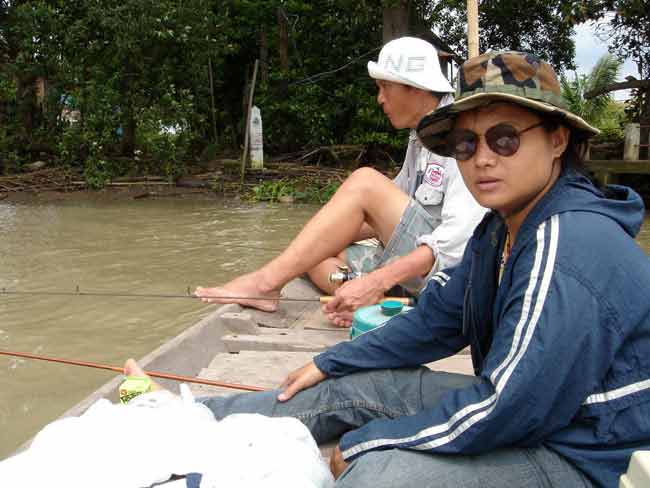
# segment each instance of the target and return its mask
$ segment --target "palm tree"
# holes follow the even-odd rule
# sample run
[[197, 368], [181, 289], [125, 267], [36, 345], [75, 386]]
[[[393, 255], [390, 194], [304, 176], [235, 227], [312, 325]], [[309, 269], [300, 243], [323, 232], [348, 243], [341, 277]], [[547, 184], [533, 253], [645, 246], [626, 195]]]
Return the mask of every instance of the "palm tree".
[[609, 93], [588, 99], [584, 95], [591, 91], [615, 82], [618, 77], [620, 69], [623, 63], [620, 59], [608, 53], [602, 56], [588, 75], [579, 75], [574, 72], [574, 80], [569, 80], [562, 75], [561, 79], [562, 95], [572, 112], [580, 116], [594, 126], [599, 127], [609, 109], [612, 98]]

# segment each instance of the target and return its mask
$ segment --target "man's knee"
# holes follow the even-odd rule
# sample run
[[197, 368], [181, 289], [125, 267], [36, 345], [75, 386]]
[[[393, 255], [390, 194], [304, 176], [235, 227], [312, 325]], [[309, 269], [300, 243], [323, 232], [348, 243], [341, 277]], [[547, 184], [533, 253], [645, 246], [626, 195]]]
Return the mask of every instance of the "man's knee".
[[368, 191], [376, 189], [378, 185], [387, 183], [392, 181], [387, 178], [387, 177], [375, 169], [367, 167], [363, 167], [354, 171], [345, 181], [341, 189], [348, 191], [361, 191], [368, 190]]
[[374, 168], [367, 167], [363, 167], [355, 170], [347, 179], [356, 179], [358, 178], [362, 180], [373, 179], [371, 178], [389, 179]]

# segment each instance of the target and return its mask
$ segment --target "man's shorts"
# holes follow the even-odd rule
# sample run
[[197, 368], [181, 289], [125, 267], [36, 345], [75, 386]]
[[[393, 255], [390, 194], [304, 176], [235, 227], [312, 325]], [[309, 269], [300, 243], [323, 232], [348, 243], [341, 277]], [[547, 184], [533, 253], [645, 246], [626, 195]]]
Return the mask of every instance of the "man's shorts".
[[[402, 256], [410, 254], [416, 247], [416, 239], [422, 235], [431, 234], [440, 222], [431, 215], [415, 200], [411, 199], [389, 241], [385, 248], [377, 241], [372, 245], [356, 243], [346, 248], [346, 261], [352, 271], [363, 274], [368, 273], [389, 263]], [[410, 295], [417, 295], [425, 284], [426, 277], [414, 277], [405, 282], [400, 284]]]

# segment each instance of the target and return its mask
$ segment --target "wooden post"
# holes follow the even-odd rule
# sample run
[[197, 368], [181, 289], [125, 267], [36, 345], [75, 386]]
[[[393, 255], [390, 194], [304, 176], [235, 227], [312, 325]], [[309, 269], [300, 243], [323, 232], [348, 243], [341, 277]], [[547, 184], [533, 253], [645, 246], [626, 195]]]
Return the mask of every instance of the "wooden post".
[[209, 79], [210, 87], [211, 109], [212, 117], [213, 131], [214, 143], [218, 145], [218, 139], [216, 121], [216, 114], [214, 94], [213, 67], [212, 66], [211, 57], [209, 57], [208, 61]]
[[260, 79], [263, 86], [268, 83], [269, 78], [268, 67], [268, 41], [265, 27], [262, 25], [260, 32]]
[[259, 60], [256, 58], [253, 74], [247, 107], [246, 115], [245, 136], [244, 147], [241, 162], [241, 175], [240, 184], [243, 185], [244, 181], [246, 163], [248, 156], [250, 115], [251, 111], [255, 87], [257, 75], [259, 64]]
[[479, 55], [478, 26], [478, 0], [467, 0], [467, 10], [468, 32], [468, 57], [471, 58]]
[[285, 12], [282, 7], [278, 7], [277, 11], [278, 33], [278, 44], [280, 63], [281, 80], [279, 84], [278, 91], [280, 98], [288, 98], [288, 86], [289, 56], [289, 48], [288, 25]]
[[[642, 110], [639, 118], [640, 128], [640, 141], [643, 141], [643, 144], [650, 144], [650, 87], [646, 87], [643, 91], [641, 96], [642, 104]], [[645, 146], [644, 151], [640, 152], [640, 156], [645, 156], [645, 159], [650, 160], [650, 146]], [[643, 72], [639, 63], [639, 73]]]
[[410, 0], [397, 0], [399, 1], [387, 2], [389, 5], [384, 6], [382, 16], [382, 39], [384, 44], [392, 40], [403, 36], [409, 33], [410, 7]]
[[624, 153], [623, 160], [639, 160], [640, 140], [640, 125], [637, 123], [629, 123], [625, 125], [624, 134]]
[[287, 73], [289, 69], [289, 58], [288, 54], [289, 46], [288, 27], [285, 13], [282, 7], [278, 7], [277, 13], [279, 44], [278, 43], [280, 62], [280, 67], [283, 74]]

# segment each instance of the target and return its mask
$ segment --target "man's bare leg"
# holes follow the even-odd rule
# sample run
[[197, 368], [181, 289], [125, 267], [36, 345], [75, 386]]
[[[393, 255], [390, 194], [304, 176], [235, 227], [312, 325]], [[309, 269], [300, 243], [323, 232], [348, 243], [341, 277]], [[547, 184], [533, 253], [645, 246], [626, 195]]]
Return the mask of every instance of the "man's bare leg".
[[327, 259], [336, 256], [359, 237], [363, 224], [367, 223], [375, 231], [375, 235], [383, 242], [387, 243], [409, 202], [409, 197], [400, 190], [393, 182], [377, 171], [369, 168], [358, 169], [346, 180], [328, 203], [309, 221], [298, 235], [280, 255], [256, 271], [239, 277], [224, 285], [212, 288], [198, 287], [195, 292], [205, 303], [235, 303], [267, 311], [277, 310], [277, 301], [256, 299], [253, 297], [278, 298], [282, 287], [292, 279], [310, 270]]
[[[341, 285], [340, 283], [334, 284], [329, 282], [329, 274], [338, 270], [338, 266], [347, 265], [347, 261], [345, 258], [345, 252], [341, 252], [337, 257], [327, 259], [310, 270], [308, 274], [313, 283], [326, 293], [333, 295]], [[353, 312], [345, 312], [327, 313], [326, 318], [335, 325], [342, 328], [351, 326], [353, 317]]]

